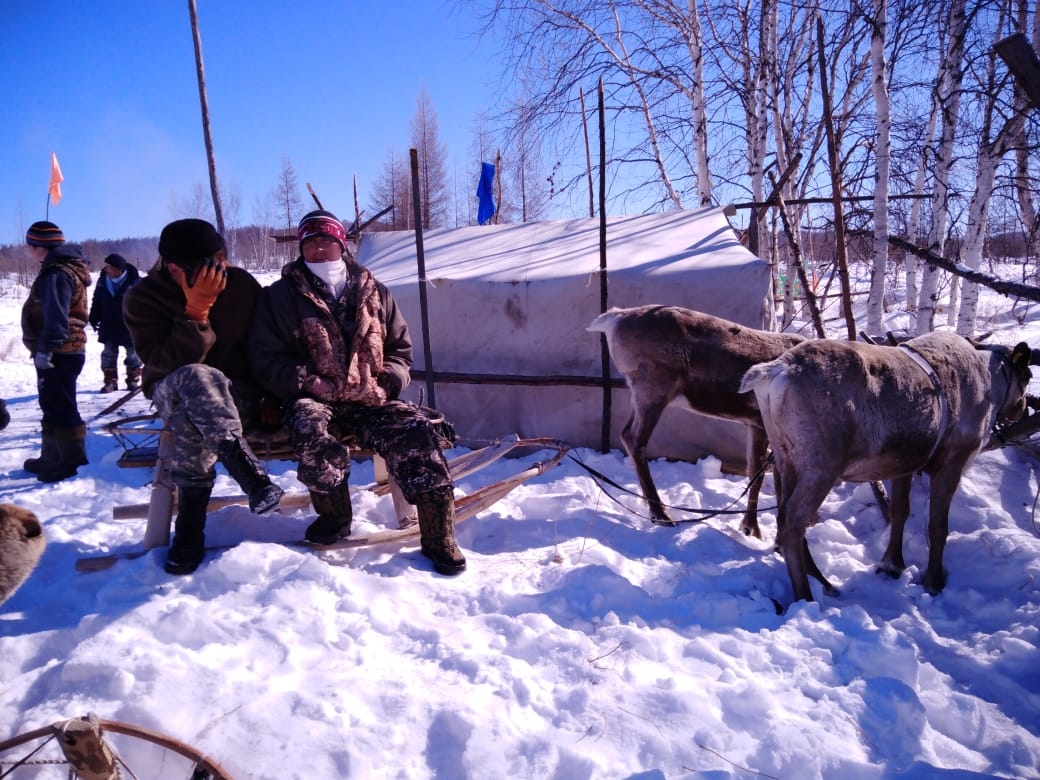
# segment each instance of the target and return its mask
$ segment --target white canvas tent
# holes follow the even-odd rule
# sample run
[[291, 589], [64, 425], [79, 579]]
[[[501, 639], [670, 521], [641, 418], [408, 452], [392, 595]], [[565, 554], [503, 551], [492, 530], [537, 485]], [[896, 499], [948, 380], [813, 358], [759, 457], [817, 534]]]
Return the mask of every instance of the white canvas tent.
[[[433, 374], [469, 375], [469, 380], [435, 382], [435, 403], [464, 438], [487, 439], [515, 433], [525, 437], [552, 436], [578, 446], [599, 448], [602, 442], [604, 391], [592, 382], [601, 378], [600, 335], [585, 328], [600, 312], [600, 220], [591, 219], [428, 230], [422, 236]], [[742, 247], [720, 208], [703, 209], [607, 219], [608, 306], [625, 307], [657, 303], [697, 309], [756, 328], [771, 328], [772, 312], [769, 266]], [[425, 370], [415, 232], [365, 233], [358, 251], [358, 260], [390, 287], [409, 323], [415, 347], [415, 369]], [[732, 467], [744, 464], [744, 430], [741, 426], [669, 408], [650, 441], [650, 456], [695, 460], [710, 451]], [[623, 387], [612, 390], [611, 446], [620, 447], [619, 435], [629, 415], [629, 391]], [[405, 393], [406, 399], [417, 400], [425, 382], [419, 377]], [[565, 383], [576, 376], [590, 381]]]

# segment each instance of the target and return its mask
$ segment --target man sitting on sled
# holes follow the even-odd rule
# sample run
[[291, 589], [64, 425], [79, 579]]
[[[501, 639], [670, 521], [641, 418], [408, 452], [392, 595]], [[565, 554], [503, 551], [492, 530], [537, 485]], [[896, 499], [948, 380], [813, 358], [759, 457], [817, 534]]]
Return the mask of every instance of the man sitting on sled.
[[249, 351], [255, 376], [267, 392], [286, 401], [286, 419], [299, 465], [297, 478], [308, 487], [317, 516], [304, 535], [311, 544], [328, 545], [350, 534], [352, 514], [348, 483], [351, 461], [344, 438], [379, 454], [407, 500], [416, 505], [421, 535], [421, 550], [440, 574], [454, 575], [466, 570], [466, 561], [456, 543], [453, 481], [441, 448], [442, 432], [417, 406], [396, 400], [409, 383], [413, 352], [408, 327], [389, 290], [348, 253], [345, 227], [332, 213], [320, 209], [304, 216], [297, 229], [301, 255], [282, 269], [281, 278], [263, 290], [254, 313]]

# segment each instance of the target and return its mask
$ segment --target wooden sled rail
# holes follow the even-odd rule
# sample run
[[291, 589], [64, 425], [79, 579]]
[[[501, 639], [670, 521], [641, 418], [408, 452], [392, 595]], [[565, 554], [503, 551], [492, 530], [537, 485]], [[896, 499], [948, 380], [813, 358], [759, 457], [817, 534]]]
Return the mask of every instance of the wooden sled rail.
[[[119, 520], [145, 517], [147, 521], [141, 546], [132, 550], [88, 555], [79, 558], [77, 569], [81, 571], [100, 571], [120, 560], [138, 557], [157, 547], [168, 546], [176, 503], [176, 489], [169, 472], [168, 459], [173, 447], [172, 434], [154, 426], [157, 418], [148, 415], [135, 418], [127, 418], [110, 426], [109, 430], [122, 444], [124, 453], [119, 462], [122, 467], [132, 468], [153, 466], [154, 470], [148, 503], [113, 507], [113, 518]], [[456, 521], [470, 517], [495, 503], [525, 481], [557, 465], [570, 448], [567, 443], [547, 437], [523, 438], [513, 434], [448, 460], [448, 465], [455, 482], [470, 475], [511, 453], [521, 454], [525, 451], [549, 450], [555, 452], [549, 460], [536, 463], [517, 474], [481, 488], [468, 495], [456, 497]], [[351, 547], [416, 538], [419, 534], [414, 507], [406, 501], [397, 485], [390, 477], [384, 461], [375, 454], [356, 450], [357, 457], [372, 457], [375, 482], [357, 490], [368, 490], [380, 496], [389, 494], [393, 501], [399, 527], [359, 537], [350, 537], [330, 547]], [[257, 455], [266, 459], [292, 459], [294, 454], [286, 438], [283, 445], [270, 440], [249, 438]], [[301, 491], [285, 493], [279, 508], [286, 510], [309, 507], [310, 493]], [[227, 506], [248, 503], [247, 496], [238, 495], [212, 497], [206, 510], [212, 512]]]

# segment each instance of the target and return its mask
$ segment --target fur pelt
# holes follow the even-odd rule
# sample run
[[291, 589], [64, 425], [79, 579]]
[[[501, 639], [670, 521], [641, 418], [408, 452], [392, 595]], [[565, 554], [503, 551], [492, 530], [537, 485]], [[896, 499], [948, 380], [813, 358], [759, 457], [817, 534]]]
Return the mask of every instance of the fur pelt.
[[16, 505], [4, 503], [0, 505], [0, 604], [7, 600], [24, 582], [35, 567], [45, 547], [45, 539], [42, 525], [34, 513]]

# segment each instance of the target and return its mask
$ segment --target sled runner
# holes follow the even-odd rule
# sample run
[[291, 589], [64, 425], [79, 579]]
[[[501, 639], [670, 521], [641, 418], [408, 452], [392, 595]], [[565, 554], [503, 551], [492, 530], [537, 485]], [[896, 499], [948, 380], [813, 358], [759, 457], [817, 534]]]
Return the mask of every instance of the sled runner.
[[63, 777], [84, 780], [118, 780], [125, 777], [144, 778], [177, 776], [197, 780], [231, 780], [231, 775], [218, 764], [193, 747], [173, 737], [141, 727], [118, 721], [101, 720], [91, 712], [86, 717], [63, 720], [0, 742], [0, 777], [16, 779], [22, 777]]
[[[152, 549], [169, 545], [171, 525], [176, 504], [176, 486], [171, 482], [167, 460], [173, 445], [171, 433], [160, 428], [161, 422], [156, 415], [139, 415], [112, 423], [108, 429], [124, 449], [117, 465], [127, 468], [154, 468], [148, 504], [116, 506], [113, 511], [114, 519], [148, 518], [142, 545], [133, 549], [86, 555], [77, 560], [77, 571], [94, 571], [106, 569], [118, 561], [141, 557]], [[468, 495], [456, 497], [456, 522], [460, 522], [491, 506], [525, 481], [557, 465], [570, 448], [566, 443], [550, 438], [522, 438], [512, 435], [448, 460], [454, 481], [475, 473], [507, 455], [546, 450], [554, 454], [547, 460], [538, 462], [515, 475], [483, 487]], [[300, 540], [281, 541], [277, 543], [324, 551], [419, 539], [419, 532], [414, 507], [407, 502], [390, 476], [382, 459], [372, 452], [356, 449], [352, 453], [359, 458], [372, 457], [375, 482], [357, 490], [368, 490], [379, 496], [391, 495], [399, 527], [368, 534], [357, 534], [330, 545], [317, 547]], [[257, 456], [265, 460], [294, 458], [294, 453], [285, 431], [275, 434], [247, 435], [249, 442]], [[280, 504], [281, 509], [289, 510], [309, 507], [309, 492], [286, 493]], [[212, 497], [206, 511], [211, 512], [227, 506], [248, 503], [247, 496], [239, 495]]]

